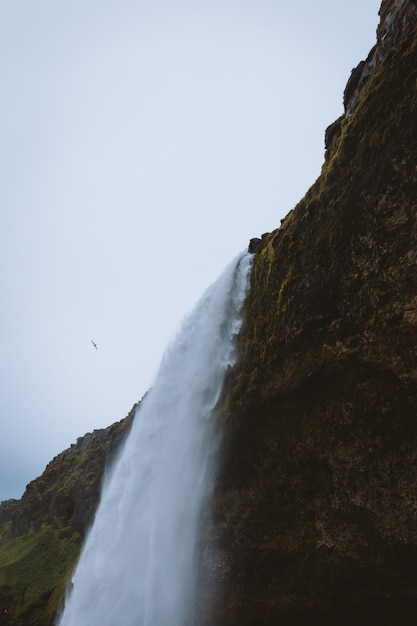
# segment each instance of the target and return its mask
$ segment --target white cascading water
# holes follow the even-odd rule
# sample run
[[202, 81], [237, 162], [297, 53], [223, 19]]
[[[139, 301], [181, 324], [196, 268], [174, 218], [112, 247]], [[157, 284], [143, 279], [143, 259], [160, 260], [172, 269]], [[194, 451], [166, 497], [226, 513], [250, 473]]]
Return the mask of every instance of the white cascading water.
[[219, 397], [227, 368], [234, 363], [234, 340], [240, 328], [242, 307], [248, 287], [252, 256], [244, 252], [207, 291], [182, 326], [180, 333], [165, 353], [153, 387], [143, 400], [136, 414], [130, 434], [103, 488], [102, 498], [93, 524], [72, 579], [72, 588], [66, 599], [59, 626], [184, 626], [192, 622], [193, 595], [196, 578], [196, 553], [202, 504], [210, 492], [214, 456], [218, 443], [218, 437], [209, 417]]

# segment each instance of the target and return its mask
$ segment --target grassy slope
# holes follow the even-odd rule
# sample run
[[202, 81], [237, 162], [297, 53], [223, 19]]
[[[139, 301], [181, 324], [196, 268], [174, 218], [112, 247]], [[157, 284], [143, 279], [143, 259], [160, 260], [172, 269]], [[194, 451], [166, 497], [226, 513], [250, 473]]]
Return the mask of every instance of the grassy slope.
[[31, 624], [31, 626], [48, 626], [52, 624], [70, 574], [76, 562], [79, 552], [79, 535], [66, 537], [64, 532], [59, 533], [51, 527], [46, 527], [38, 533], [25, 535], [8, 541], [0, 546], [0, 598], [3, 606], [9, 607], [11, 624]]
[[48, 465], [43, 474], [28, 485], [24, 495], [20, 501], [6, 501], [0, 508], [0, 606], [9, 607], [9, 626], [52, 626], [63, 599], [70, 575], [77, 562], [83, 539], [92, 519], [99, 499], [103, 475], [129, 430], [135, 412], [136, 404], [126, 418], [108, 427], [79, 439], [77, 444], [62, 453]]

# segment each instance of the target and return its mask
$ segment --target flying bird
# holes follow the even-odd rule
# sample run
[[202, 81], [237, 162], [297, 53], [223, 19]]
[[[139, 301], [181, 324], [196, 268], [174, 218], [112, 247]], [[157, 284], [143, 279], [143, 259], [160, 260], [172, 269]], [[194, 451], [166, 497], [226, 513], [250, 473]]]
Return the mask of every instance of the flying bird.
[[91, 341], [93, 345], [96, 350], [98, 349], [97, 345], [92, 339]]

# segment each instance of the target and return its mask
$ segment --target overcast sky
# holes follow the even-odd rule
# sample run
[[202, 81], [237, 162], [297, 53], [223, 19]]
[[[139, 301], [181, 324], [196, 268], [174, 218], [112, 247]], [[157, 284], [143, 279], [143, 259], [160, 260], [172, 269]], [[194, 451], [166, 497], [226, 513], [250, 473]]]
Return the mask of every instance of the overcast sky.
[[205, 289], [251, 238], [276, 228], [318, 176], [323, 162], [325, 128], [341, 114], [343, 91], [351, 70], [365, 57], [375, 42], [380, 0], [112, 0], [0, 0], [0, 288], [0, 413], [1, 419], [0, 500], [21, 496], [28, 482], [40, 475], [49, 461], [83, 434], [123, 418], [151, 385], [165, 346]]

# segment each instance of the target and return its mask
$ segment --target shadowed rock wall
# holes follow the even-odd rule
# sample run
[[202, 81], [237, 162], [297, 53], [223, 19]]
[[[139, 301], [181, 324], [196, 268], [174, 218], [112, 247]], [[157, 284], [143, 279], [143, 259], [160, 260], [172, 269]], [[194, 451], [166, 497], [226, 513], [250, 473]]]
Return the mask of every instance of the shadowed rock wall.
[[[251, 243], [255, 258], [245, 324], [240, 337], [240, 359], [227, 384], [223, 462], [216, 486], [211, 523], [207, 523], [203, 547], [202, 578], [210, 581], [217, 594], [203, 596], [201, 611], [207, 624], [215, 626], [278, 624], [414, 624], [417, 613], [417, 24], [416, 2], [385, 0], [381, 6], [377, 45], [353, 72], [344, 94], [345, 113], [327, 132], [327, 153], [321, 176], [277, 230]], [[216, 561], [210, 557], [218, 545]]]

